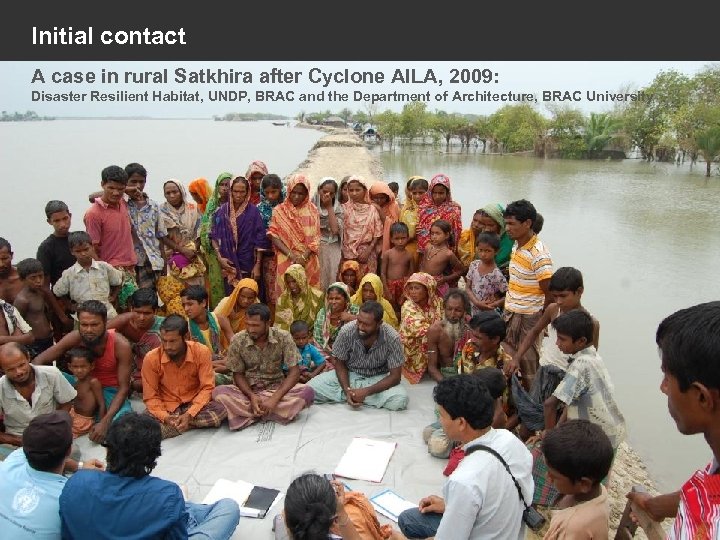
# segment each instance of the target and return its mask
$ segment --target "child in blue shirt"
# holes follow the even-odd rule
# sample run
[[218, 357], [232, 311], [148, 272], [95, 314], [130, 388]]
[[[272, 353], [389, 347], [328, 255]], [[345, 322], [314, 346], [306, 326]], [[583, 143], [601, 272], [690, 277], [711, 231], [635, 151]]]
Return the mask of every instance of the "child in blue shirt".
[[[325, 359], [316, 347], [309, 343], [310, 339], [310, 331], [309, 326], [305, 321], [297, 320], [290, 325], [290, 333], [297, 347], [301, 357], [299, 365], [301, 371], [300, 378], [300, 383], [305, 383], [320, 373], [325, 370]], [[284, 365], [282, 370], [287, 371], [287, 366]]]

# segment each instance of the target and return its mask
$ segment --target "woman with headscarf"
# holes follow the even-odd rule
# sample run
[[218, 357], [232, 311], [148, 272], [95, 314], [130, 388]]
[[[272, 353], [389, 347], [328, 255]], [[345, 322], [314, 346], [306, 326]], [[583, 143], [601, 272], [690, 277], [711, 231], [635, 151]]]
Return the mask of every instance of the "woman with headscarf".
[[212, 189], [205, 178], [197, 178], [189, 183], [188, 188], [189, 193], [197, 204], [200, 212], [204, 215], [208, 203], [212, 195]]
[[[285, 200], [286, 196], [285, 187], [277, 174], [268, 174], [263, 177], [260, 189], [261, 201], [257, 206], [262, 218], [265, 229], [268, 230], [274, 209]], [[267, 250], [263, 252], [262, 263], [262, 285], [260, 293], [262, 301], [268, 305], [271, 311], [271, 320], [274, 320], [274, 315], [275, 305], [277, 301], [276, 283], [277, 277], [277, 262], [275, 252], [271, 241]]]
[[214, 189], [203, 214], [200, 233], [201, 252], [205, 259], [207, 270], [207, 285], [209, 296], [209, 303], [210, 309], [214, 309], [226, 293], [222, 272], [217, 253], [213, 247], [210, 237], [213, 216], [218, 207], [227, 202], [229, 193], [230, 183], [233, 177], [231, 172], [222, 172], [217, 177]]
[[384, 312], [383, 321], [389, 324], [396, 329], [398, 328], [398, 320], [392, 304], [383, 296], [384, 291], [381, 278], [377, 275], [373, 273], [367, 273], [361, 280], [356, 292], [351, 299], [353, 304], [359, 308], [365, 301], [374, 301], [381, 304]]
[[409, 239], [406, 249], [412, 255], [416, 268], [418, 263], [419, 257], [417, 250], [416, 228], [418, 221], [418, 206], [428, 189], [428, 182], [421, 176], [411, 176], [406, 185], [406, 201], [400, 213], [399, 220], [407, 225], [409, 233], [408, 237]]
[[436, 280], [428, 274], [420, 272], [411, 275], [406, 284], [405, 289], [406, 300], [401, 309], [401, 316], [399, 333], [403, 344], [405, 359], [402, 372], [406, 379], [412, 384], [419, 383], [427, 369], [428, 361], [427, 354], [428, 350], [427, 333], [431, 325], [437, 321], [442, 321], [444, 314], [443, 300], [436, 294]]
[[219, 261], [223, 271], [226, 295], [230, 293], [238, 281], [249, 276], [257, 281], [261, 278], [261, 252], [269, 247], [261, 217], [257, 207], [249, 203], [250, 187], [249, 182], [243, 177], [236, 177], [231, 183], [229, 200], [217, 209], [212, 219], [210, 236], [214, 249], [219, 255]]
[[205, 266], [197, 256], [198, 251], [201, 220], [201, 215], [196, 205], [187, 194], [185, 187], [177, 179], [170, 179], [164, 183], [163, 188], [166, 201], [160, 207], [161, 215], [168, 233], [168, 238], [176, 248], [167, 253], [171, 274], [189, 284], [205, 284], [202, 276], [205, 272]]
[[498, 267], [506, 274], [514, 242], [507, 234], [503, 215], [504, 211], [504, 207], [498, 203], [489, 203], [476, 212], [479, 218], [481, 232], [493, 233], [500, 235], [500, 247], [495, 257], [495, 261]]
[[333, 177], [325, 177], [320, 180], [313, 202], [319, 210], [320, 228], [319, 258], [320, 262], [320, 280], [322, 289], [326, 290], [332, 283], [336, 281], [342, 255], [342, 239], [344, 212], [338, 196], [338, 186]]
[[443, 174], [437, 174], [432, 179], [429, 186], [429, 190], [423, 197], [419, 204], [418, 215], [418, 222], [416, 232], [418, 247], [418, 252], [424, 252], [428, 245], [431, 225], [438, 220], [445, 220], [450, 224], [453, 236], [453, 242], [456, 246], [462, 232], [461, 206], [451, 199], [450, 178]]
[[360, 267], [358, 262], [354, 260], [347, 260], [342, 262], [339, 269], [339, 280], [345, 284], [348, 288], [349, 293], [353, 296], [356, 292], [359, 280]]
[[291, 264], [277, 282], [281, 285], [282, 291], [278, 299], [275, 316], [275, 326], [288, 332], [293, 320], [303, 320], [312, 328], [318, 313], [323, 304], [323, 293], [309, 284], [305, 270], [300, 264]]
[[268, 174], [268, 169], [266, 165], [263, 161], [256, 160], [250, 164], [246, 172], [245, 177], [250, 184], [251, 189], [249, 202], [254, 205], [258, 205], [261, 201], [261, 195], [260, 190], [263, 177]]
[[250, 278], [245, 278], [240, 280], [229, 295], [221, 300], [213, 311], [216, 316], [221, 316], [226, 317], [229, 321], [233, 332], [237, 333], [245, 329], [245, 320], [247, 308], [252, 304], [258, 302], [259, 288], [257, 282]]
[[332, 350], [332, 346], [341, 327], [346, 323], [356, 319], [359, 308], [351, 302], [351, 297], [347, 287], [343, 282], [333, 282], [326, 290], [324, 305], [320, 310], [315, 320], [314, 327], [313, 336], [315, 344], [320, 348], [325, 355], [330, 355]]
[[377, 258], [378, 250], [381, 245], [384, 225], [376, 207], [370, 201], [368, 188], [364, 180], [357, 176], [352, 176], [348, 182], [349, 201], [343, 205], [344, 213], [344, 224], [342, 248], [343, 260], [356, 260], [360, 266], [360, 277], [368, 272], [377, 273]]
[[318, 209], [309, 199], [310, 183], [304, 175], [297, 174], [290, 179], [287, 187], [288, 195], [285, 201], [274, 208], [268, 229], [267, 234], [275, 248], [277, 265], [277, 279], [275, 289], [278, 298], [284, 288], [282, 277], [291, 264], [298, 264], [303, 266], [309, 284], [313, 287], [320, 287], [319, 247], [320, 225]]
[[371, 199], [378, 210], [383, 226], [383, 235], [380, 253], [383, 253], [391, 248], [390, 237], [390, 226], [399, 220], [400, 210], [399, 205], [397, 204], [395, 195], [388, 185], [388, 184], [382, 181], [377, 181], [370, 187], [369, 194]]

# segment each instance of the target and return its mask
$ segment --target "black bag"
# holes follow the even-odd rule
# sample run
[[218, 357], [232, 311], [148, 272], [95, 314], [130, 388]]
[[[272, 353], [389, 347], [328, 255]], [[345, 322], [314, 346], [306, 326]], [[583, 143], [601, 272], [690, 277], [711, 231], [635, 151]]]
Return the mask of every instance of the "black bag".
[[519, 497], [524, 507], [522, 518], [524, 523], [534, 531], [539, 531], [544, 526], [546, 519], [534, 508], [526, 503], [518, 482], [510, 470], [509, 466], [498, 452], [488, 446], [477, 444], [467, 448], [465, 454], [466, 456], [477, 450], [485, 451], [495, 456], [502, 464], [512, 479], [518, 492]]

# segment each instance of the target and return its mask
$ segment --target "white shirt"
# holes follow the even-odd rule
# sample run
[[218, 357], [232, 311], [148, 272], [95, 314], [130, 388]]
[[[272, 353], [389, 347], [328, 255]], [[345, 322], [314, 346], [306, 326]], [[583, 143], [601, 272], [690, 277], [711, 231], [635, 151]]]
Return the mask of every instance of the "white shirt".
[[[471, 539], [522, 540], [525, 536], [525, 526], [522, 520], [524, 508], [512, 479], [502, 464], [494, 455], [482, 450], [477, 450], [464, 458], [446, 481], [442, 491], [445, 501], [445, 511], [435, 536], [435, 540], [467, 540]], [[534, 488], [532, 476], [532, 456], [523, 443], [508, 430], [491, 428], [486, 434], [464, 445], [464, 450], [475, 444], [482, 444], [495, 450], [504, 458], [520, 486], [526, 502], [532, 503]]]

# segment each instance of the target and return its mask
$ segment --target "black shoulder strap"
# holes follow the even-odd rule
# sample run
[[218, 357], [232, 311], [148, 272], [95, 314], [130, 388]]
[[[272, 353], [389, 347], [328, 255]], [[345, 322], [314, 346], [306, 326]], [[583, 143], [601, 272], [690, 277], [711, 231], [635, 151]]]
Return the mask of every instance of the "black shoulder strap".
[[485, 445], [480, 444], [476, 444], [467, 448], [465, 452], [466, 456], [472, 453], [477, 450], [481, 450], [489, 453], [496, 457], [501, 463], [504, 467], [512, 479], [518, 492], [519, 497], [524, 507], [527, 509], [528, 505], [525, 501], [520, 487], [518, 482], [512, 473], [508, 465], [502, 456], [495, 450]]

